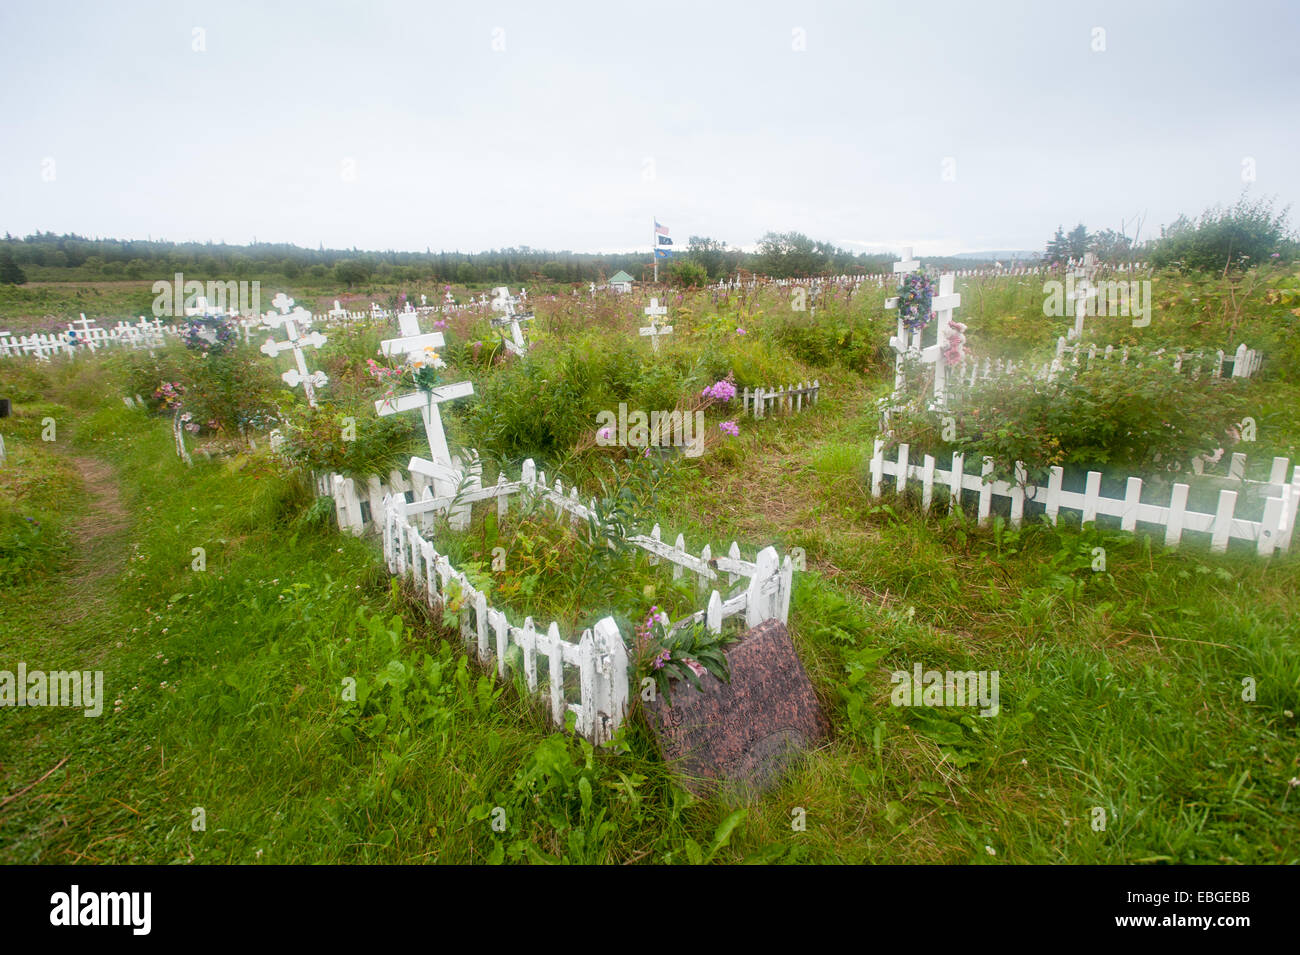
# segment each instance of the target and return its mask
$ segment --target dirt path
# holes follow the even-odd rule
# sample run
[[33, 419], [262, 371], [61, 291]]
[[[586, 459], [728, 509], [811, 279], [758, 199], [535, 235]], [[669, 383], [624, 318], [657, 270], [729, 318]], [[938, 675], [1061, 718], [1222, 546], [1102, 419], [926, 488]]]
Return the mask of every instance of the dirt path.
[[58, 603], [60, 621], [70, 626], [102, 611], [110, 589], [123, 570], [126, 560], [126, 535], [129, 519], [112, 469], [102, 461], [89, 457], [73, 457], [73, 462], [85, 482], [86, 506], [74, 530], [76, 551], [64, 580], [64, 597]]

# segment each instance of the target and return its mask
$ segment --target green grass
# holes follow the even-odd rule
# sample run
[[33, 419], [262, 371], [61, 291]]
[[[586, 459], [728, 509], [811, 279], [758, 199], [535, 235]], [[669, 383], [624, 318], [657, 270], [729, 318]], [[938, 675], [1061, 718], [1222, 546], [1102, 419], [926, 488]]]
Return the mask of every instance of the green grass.
[[[635, 484], [644, 512], [691, 547], [803, 548], [809, 570], [796, 575], [790, 630], [834, 731], [770, 794], [738, 805], [692, 799], [673, 783], [638, 718], [608, 752], [551, 730], [544, 707], [468, 660], [456, 634], [388, 581], [375, 541], [339, 536], [300, 478], [253, 454], [182, 467], [172, 451], [169, 421], [125, 409], [114, 363], [4, 366], [4, 392], [23, 396], [5, 431], [11, 462], [0, 475], [0, 504], [21, 516], [39, 512], [67, 544], [42, 552], [36, 574], [0, 586], [0, 666], [103, 668], [109, 704], [98, 720], [56, 709], [4, 711], [0, 737], [0, 859], [7, 862], [836, 861], [848, 862], [1289, 863], [1300, 861], [1299, 733], [1300, 558], [1294, 553], [1263, 561], [1234, 547], [1224, 556], [1192, 542], [1173, 552], [1144, 537], [1078, 525], [979, 528], [961, 513], [922, 515], [908, 500], [871, 498], [866, 470], [884, 376], [827, 362], [798, 368], [823, 380], [822, 402], [798, 418], [743, 423], [741, 436]], [[449, 552], [491, 578], [507, 610], [580, 624], [607, 611], [632, 619], [673, 589], [663, 570], [631, 560], [596, 591], [581, 534], [513, 507], [508, 521], [438, 538]], [[1002, 711], [987, 720], [963, 710], [890, 706], [892, 670], [997, 670]], [[78, 457], [111, 462], [126, 524], [112, 533], [86, 536]], [[1268, 379], [1257, 385], [1272, 448], [1294, 448], [1296, 424], [1281, 412], [1293, 385]], [[712, 348], [706, 308], [663, 357], [683, 374]], [[549, 461], [572, 465], [590, 495], [611, 472], [600, 453], [559, 445]], [[759, 350], [783, 355], [779, 329], [750, 317]], [[93, 578], [75, 559], [85, 548], [116, 570]], [[541, 318], [561, 348], [575, 314]], [[495, 543], [507, 547], [508, 571], [494, 575], [485, 567]], [[449, 414], [453, 439], [476, 420], [469, 408]], [[480, 394], [493, 375], [518, 376], [509, 366], [474, 371]], [[39, 442], [41, 417], [58, 420], [58, 441]], [[193, 571], [193, 547], [205, 547], [207, 570]], [[1092, 570], [1094, 547], [1106, 548], [1105, 572]], [[195, 808], [205, 810], [206, 831], [192, 829]], [[344, 389], [340, 406], [362, 398]], [[802, 808], [807, 830], [791, 828]]]

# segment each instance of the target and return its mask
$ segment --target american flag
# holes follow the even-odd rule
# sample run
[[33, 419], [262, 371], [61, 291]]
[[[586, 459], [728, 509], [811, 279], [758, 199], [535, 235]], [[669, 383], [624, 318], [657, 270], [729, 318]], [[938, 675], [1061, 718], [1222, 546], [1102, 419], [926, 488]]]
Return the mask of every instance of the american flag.
[[670, 234], [668, 228], [662, 225], [655, 219], [655, 226], [654, 230], [656, 234], [666, 236]]

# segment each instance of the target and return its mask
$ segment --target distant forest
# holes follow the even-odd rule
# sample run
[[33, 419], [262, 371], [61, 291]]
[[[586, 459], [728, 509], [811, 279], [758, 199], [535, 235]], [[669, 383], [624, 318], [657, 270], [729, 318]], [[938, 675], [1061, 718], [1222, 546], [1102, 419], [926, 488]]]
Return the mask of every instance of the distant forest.
[[[46, 232], [20, 238], [7, 234], [0, 244], [0, 256], [12, 261], [30, 281], [168, 280], [176, 271], [196, 280], [279, 277], [300, 283], [316, 280], [348, 284], [437, 281], [463, 285], [603, 282], [621, 269], [639, 280], [652, 277], [650, 252], [607, 254], [541, 250], [524, 247], [475, 252], [414, 252], [311, 249], [280, 243], [232, 244], [108, 239], [93, 239], [74, 234], [58, 235]], [[713, 282], [742, 270], [780, 277], [887, 272], [898, 255], [854, 253], [793, 233], [767, 233], [756, 252], [744, 252], [707, 237], [693, 236], [670, 257], [660, 259], [660, 280], [683, 274]], [[926, 259], [932, 263], [971, 267], [972, 260]]]

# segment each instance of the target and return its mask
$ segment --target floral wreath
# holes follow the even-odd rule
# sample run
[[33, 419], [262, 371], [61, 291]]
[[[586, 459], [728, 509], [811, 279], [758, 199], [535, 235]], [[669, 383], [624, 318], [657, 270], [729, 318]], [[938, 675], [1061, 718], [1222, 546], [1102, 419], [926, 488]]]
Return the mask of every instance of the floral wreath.
[[900, 317], [906, 329], [915, 332], [924, 329], [934, 317], [932, 306], [934, 287], [932, 280], [922, 271], [906, 274], [898, 290], [898, 307]]
[[211, 354], [218, 354], [228, 349], [236, 339], [235, 324], [221, 317], [205, 315], [189, 319], [182, 334], [182, 339], [187, 348]]

